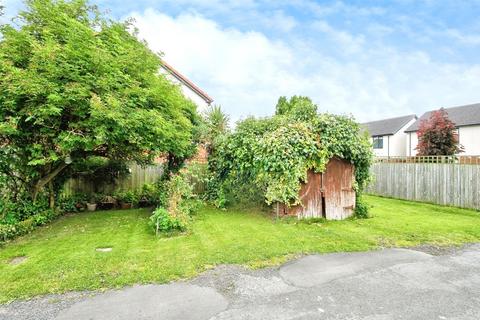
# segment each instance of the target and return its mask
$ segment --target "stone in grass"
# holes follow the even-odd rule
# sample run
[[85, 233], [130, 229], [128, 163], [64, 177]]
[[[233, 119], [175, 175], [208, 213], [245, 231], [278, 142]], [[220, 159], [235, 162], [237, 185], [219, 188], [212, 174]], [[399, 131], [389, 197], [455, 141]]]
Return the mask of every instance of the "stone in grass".
[[112, 250], [112, 248], [110, 247], [104, 247], [100, 248], [96, 248], [96, 251], [99, 252], [111, 252]]
[[18, 265], [22, 263], [27, 260], [27, 257], [25, 256], [19, 256], [12, 258], [10, 261], [10, 265]]

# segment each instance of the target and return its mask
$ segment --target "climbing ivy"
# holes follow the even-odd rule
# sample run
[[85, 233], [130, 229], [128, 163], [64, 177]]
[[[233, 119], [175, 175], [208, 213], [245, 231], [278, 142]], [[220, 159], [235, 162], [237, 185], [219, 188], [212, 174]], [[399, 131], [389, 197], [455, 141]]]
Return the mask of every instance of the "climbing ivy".
[[295, 117], [291, 114], [278, 114], [272, 117], [259, 119], [249, 118], [238, 123], [235, 131], [223, 138], [209, 160], [209, 166], [213, 176], [212, 185], [218, 197], [222, 197], [225, 190], [237, 191], [246, 185], [250, 185], [249, 191], [262, 194], [267, 204], [281, 202], [290, 205], [298, 204], [300, 200], [298, 195], [302, 181], [306, 181], [308, 169], [312, 169], [316, 172], [323, 172], [329, 159], [337, 157], [350, 161], [355, 167], [355, 182], [354, 187], [357, 193], [361, 192], [367, 183], [372, 156], [370, 144], [368, 137], [362, 134], [359, 126], [352, 117], [327, 114], [317, 114], [308, 119]]

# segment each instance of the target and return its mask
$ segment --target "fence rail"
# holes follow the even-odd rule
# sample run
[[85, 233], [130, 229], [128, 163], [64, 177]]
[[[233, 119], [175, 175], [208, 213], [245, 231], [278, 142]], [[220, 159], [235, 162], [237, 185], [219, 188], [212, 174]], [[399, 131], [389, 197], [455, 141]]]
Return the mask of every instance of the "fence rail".
[[411, 157], [393, 158], [388, 159], [376, 159], [370, 170], [374, 178], [367, 189], [367, 193], [409, 200], [422, 201], [480, 210], [480, 162], [479, 157]]
[[473, 155], [471, 156], [400, 156], [380, 157], [376, 157], [374, 160], [375, 163], [445, 163], [468, 164], [480, 164], [480, 155]]

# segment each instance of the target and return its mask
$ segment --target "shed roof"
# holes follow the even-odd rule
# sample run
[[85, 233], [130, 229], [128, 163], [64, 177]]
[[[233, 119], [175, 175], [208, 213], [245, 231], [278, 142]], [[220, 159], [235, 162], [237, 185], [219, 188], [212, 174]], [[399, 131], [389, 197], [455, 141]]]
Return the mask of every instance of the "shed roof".
[[399, 131], [403, 127], [410, 121], [413, 119], [416, 119], [416, 115], [413, 114], [400, 117], [386, 119], [369, 122], [361, 124], [361, 126], [368, 130], [371, 136], [375, 136], [392, 135]]
[[[466, 126], [471, 125], [480, 125], [480, 103], [467, 105], [448, 108], [443, 108], [447, 113], [450, 120], [455, 123], [456, 127]], [[415, 122], [404, 131], [407, 132], [413, 132], [418, 130], [421, 121], [429, 119], [430, 115], [434, 110], [425, 113]]]

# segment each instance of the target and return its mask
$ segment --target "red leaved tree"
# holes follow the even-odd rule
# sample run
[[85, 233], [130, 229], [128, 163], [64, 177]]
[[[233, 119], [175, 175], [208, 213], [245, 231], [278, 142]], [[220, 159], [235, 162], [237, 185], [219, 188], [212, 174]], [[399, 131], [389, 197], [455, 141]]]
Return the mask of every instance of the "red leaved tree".
[[416, 150], [418, 151], [418, 155], [422, 156], [439, 155], [453, 155], [464, 151], [458, 140], [458, 134], [456, 130], [455, 125], [448, 117], [447, 112], [442, 108], [439, 110], [433, 111], [428, 119], [421, 121], [419, 127], [417, 134], [418, 138], [418, 144]]

